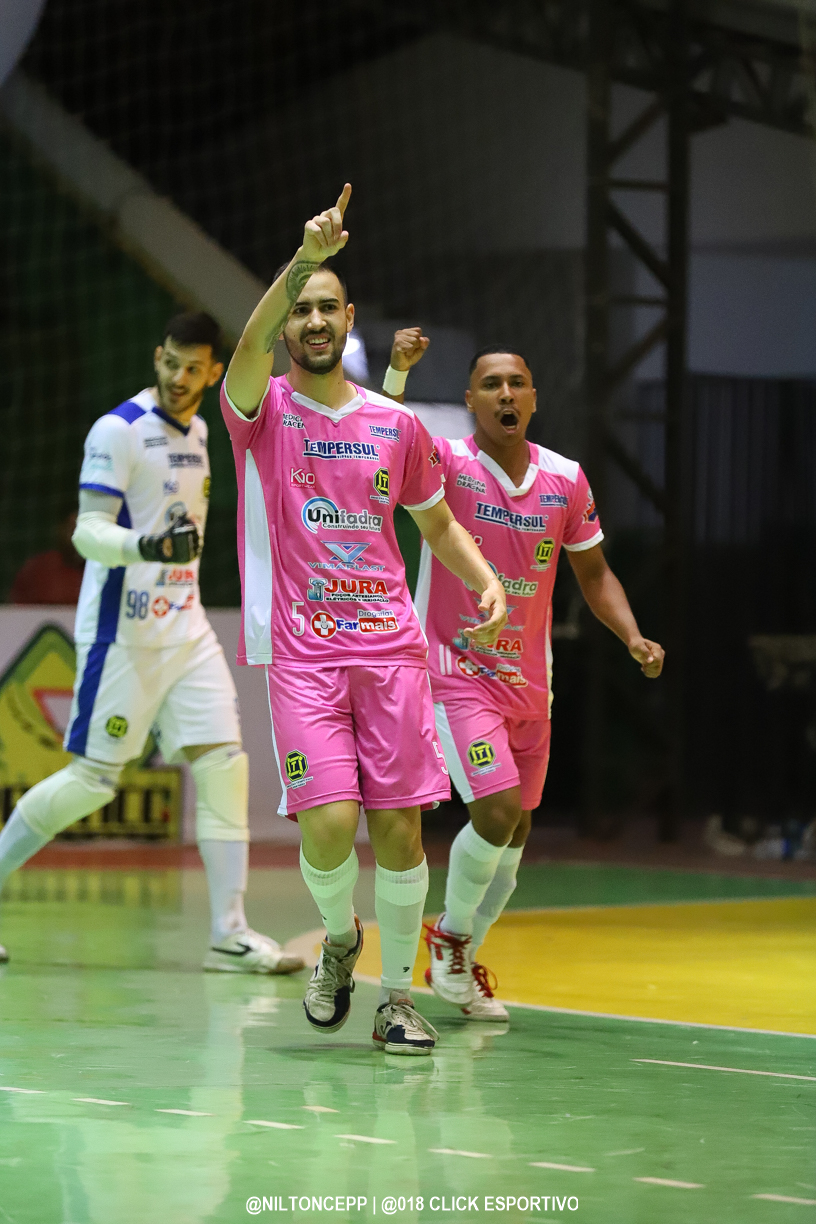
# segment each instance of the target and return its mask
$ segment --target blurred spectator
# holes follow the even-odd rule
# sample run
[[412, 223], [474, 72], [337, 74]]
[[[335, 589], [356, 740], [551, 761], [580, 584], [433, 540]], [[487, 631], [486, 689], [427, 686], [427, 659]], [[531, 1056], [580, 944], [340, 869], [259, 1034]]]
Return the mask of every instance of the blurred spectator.
[[77, 510], [73, 509], [59, 520], [56, 532], [57, 547], [31, 557], [25, 561], [14, 579], [9, 596], [9, 602], [13, 604], [77, 604], [85, 563], [72, 544], [71, 539], [76, 526]]

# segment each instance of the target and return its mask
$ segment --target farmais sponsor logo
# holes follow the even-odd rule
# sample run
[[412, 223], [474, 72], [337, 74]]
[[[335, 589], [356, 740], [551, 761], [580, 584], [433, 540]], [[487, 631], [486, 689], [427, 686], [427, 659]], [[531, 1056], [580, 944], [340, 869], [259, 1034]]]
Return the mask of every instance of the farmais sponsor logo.
[[323, 497], [314, 497], [305, 502], [302, 511], [302, 520], [305, 527], [314, 535], [320, 530], [381, 532], [383, 520], [381, 515], [373, 514], [367, 509], [355, 512], [339, 507], [330, 499]]

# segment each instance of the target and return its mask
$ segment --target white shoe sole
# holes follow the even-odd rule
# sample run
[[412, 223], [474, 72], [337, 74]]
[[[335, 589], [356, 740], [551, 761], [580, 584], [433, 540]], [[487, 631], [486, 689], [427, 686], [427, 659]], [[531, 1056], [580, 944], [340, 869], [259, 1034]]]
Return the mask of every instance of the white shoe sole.
[[267, 966], [243, 962], [240, 960], [226, 959], [227, 954], [223, 956], [216, 953], [210, 952], [205, 959], [202, 966], [203, 970], [209, 972], [216, 972], [263, 975], [286, 975], [297, 972], [305, 967], [303, 960], [299, 957], [286, 954], [273, 966]]
[[452, 997], [444, 993], [440, 988], [434, 978], [432, 970], [428, 969], [425, 975], [425, 983], [432, 989], [434, 994], [441, 1000], [450, 1005], [461, 1009], [469, 1005], [474, 1002], [473, 994], [465, 996]]

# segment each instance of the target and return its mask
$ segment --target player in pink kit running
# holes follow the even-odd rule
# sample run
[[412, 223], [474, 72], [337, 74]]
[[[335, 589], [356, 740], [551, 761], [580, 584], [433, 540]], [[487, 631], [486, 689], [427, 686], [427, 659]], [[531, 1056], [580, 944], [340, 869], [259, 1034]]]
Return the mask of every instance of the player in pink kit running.
[[[341, 356], [355, 315], [337, 273], [320, 265], [347, 243], [342, 219], [352, 189], [347, 184], [336, 205], [306, 224], [302, 245], [254, 311], [234, 354], [222, 391], [222, 408], [233, 443], [239, 486], [239, 551], [244, 615], [239, 661], [267, 667], [273, 740], [283, 785], [282, 814], [296, 818], [302, 831], [301, 867], [328, 934], [303, 1004], [313, 1027], [333, 1033], [347, 1020], [363, 933], [352, 904], [358, 865], [353, 843], [362, 801], [377, 862], [375, 892], [382, 951], [382, 989], [373, 1032], [375, 1044], [391, 1054], [430, 1054], [438, 1034], [415, 1010], [409, 992], [429, 879], [420, 834], [420, 810], [449, 796], [449, 778], [436, 736], [427, 669], [427, 645], [408, 592], [392, 516], [397, 502], [408, 509], [434, 554], [475, 590], [483, 618], [467, 635], [487, 647], [506, 621], [504, 591], [467, 532], [455, 522], [444, 500], [441, 464], [427, 432], [411, 411], [345, 381]], [[273, 346], [282, 332], [292, 361], [288, 377], [271, 378]]]
[[[508, 1012], [493, 994], [496, 979], [473, 957], [515, 889], [517, 869], [530, 828], [532, 810], [540, 803], [549, 757], [552, 692], [552, 597], [559, 551], [564, 546], [587, 603], [595, 615], [621, 639], [648, 678], [660, 676], [664, 650], [641, 635], [622, 586], [607, 565], [600, 545], [603, 537], [592, 493], [579, 463], [526, 440], [526, 430], [536, 406], [536, 394], [526, 360], [509, 350], [486, 350], [474, 357], [466, 403], [475, 420], [475, 434], [464, 440], [434, 439], [446, 481], [446, 497], [456, 517], [471, 533], [504, 587], [508, 601], [508, 622], [495, 642], [485, 646], [467, 632], [480, 621], [474, 598], [442, 568], [424, 544], [415, 603], [429, 642], [429, 661], [438, 732], [453, 781], [472, 818], [452, 843], [443, 916], [425, 931], [432, 963], [425, 977], [439, 997], [459, 1007], [467, 1019], [508, 1020]], [[429, 341], [415, 328], [397, 332], [390, 367], [405, 372], [421, 358]]]

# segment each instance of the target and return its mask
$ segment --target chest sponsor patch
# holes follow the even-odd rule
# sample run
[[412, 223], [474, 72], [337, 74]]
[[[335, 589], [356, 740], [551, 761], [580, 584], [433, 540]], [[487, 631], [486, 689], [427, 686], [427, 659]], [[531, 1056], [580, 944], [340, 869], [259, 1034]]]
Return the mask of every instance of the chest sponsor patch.
[[301, 488], [314, 488], [316, 482], [316, 478], [315, 474], [302, 468], [290, 467], [290, 486]]
[[547, 529], [547, 517], [537, 514], [525, 515], [512, 511], [505, 507], [479, 501], [476, 509], [475, 518], [480, 521], [506, 527], [521, 532], [539, 532]]
[[565, 508], [568, 506], [568, 499], [566, 495], [551, 493], [539, 494], [539, 502], [542, 507], [546, 507], [551, 506]]
[[383, 517], [372, 513], [366, 509], [359, 511], [350, 511], [337, 506], [333, 501], [324, 497], [316, 497], [310, 499], [305, 503], [301, 512], [302, 521], [307, 530], [314, 534], [321, 530], [332, 531], [367, 531], [380, 533], [382, 529]]
[[519, 666], [503, 662], [497, 663], [496, 668], [490, 668], [466, 656], [460, 655], [456, 661], [456, 666], [462, 675], [471, 679], [479, 677], [498, 680], [500, 682], [513, 687], [527, 687], [528, 683]]
[[545, 537], [538, 542], [535, 550], [534, 561], [531, 568], [538, 571], [546, 571], [551, 565], [555, 547], [555, 542], [553, 538]]
[[369, 431], [372, 436], [397, 441], [399, 440], [401, 431], [397, 428], [393, 427], [374, 425], [369, 425]]
[[325, 460], [353, 460], [379, 462], [379, 444], [355, 441], [327, 440], [312, 440], [307, 437], [304, 441], [303, 456]]
[[170, 452], [168, 455], [168, 461], [171, 468], [191, 468], [204, 466], [204, 458], [201, 454], [184, 452]]
[[152, 437], [144, 438], [144, 446], [146, 449], [164, 446], [168, 446], [168, 438], [165, 436], [156, 436]]
[[284, 412], [282, 415], [282, 423], [284, 427], [291, 428], [304, 429], [305, 427], [302, 419], [298, 414]]
[[456, 482], [457, 487], [468, 489], [474, 492], [484, 494], [486, 491], [486, 483], [465, 473], [461, 473], [457, 475]]
[[386, 504], [390, 504], [390, 477], [388, 468], [379, 468], [375, 473], [373, 479], [373, 484], [375, 492], [370, 499]]

